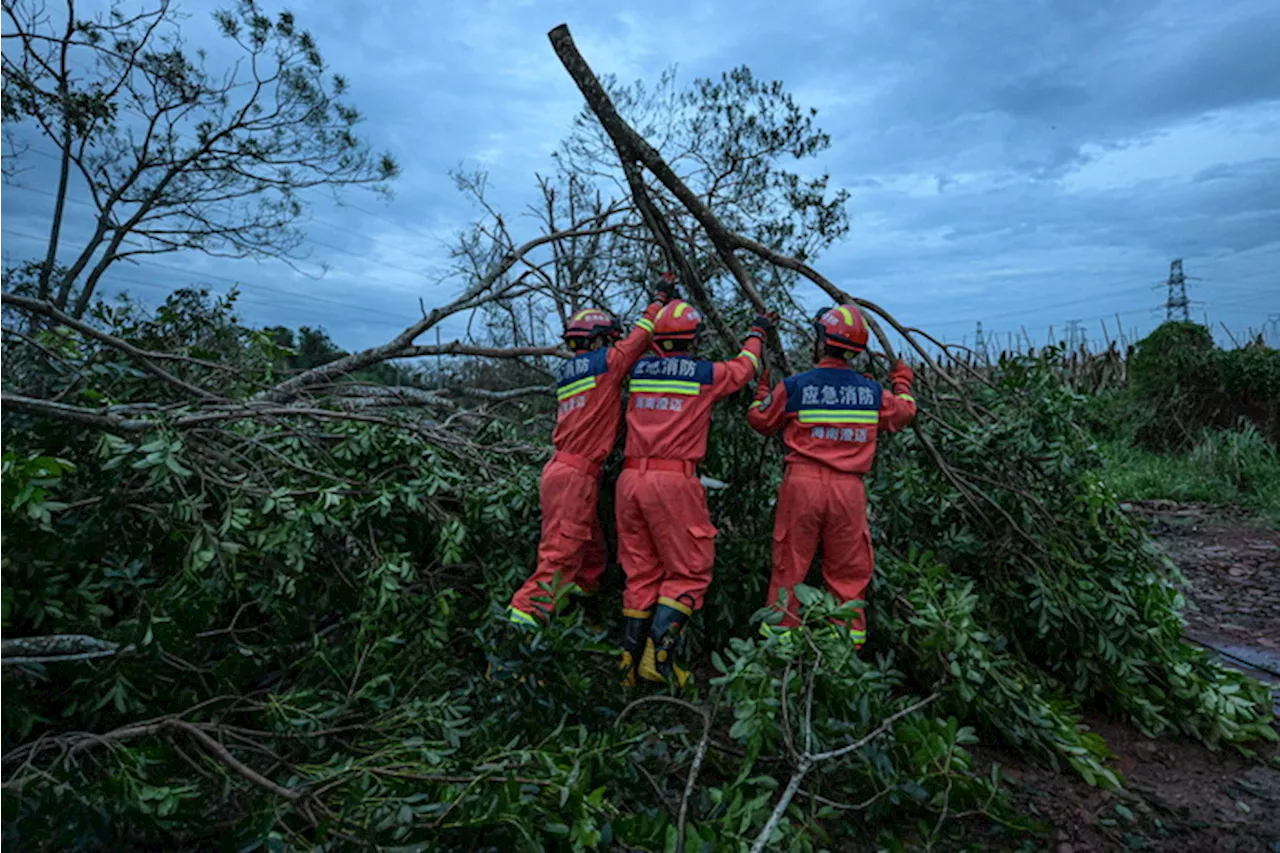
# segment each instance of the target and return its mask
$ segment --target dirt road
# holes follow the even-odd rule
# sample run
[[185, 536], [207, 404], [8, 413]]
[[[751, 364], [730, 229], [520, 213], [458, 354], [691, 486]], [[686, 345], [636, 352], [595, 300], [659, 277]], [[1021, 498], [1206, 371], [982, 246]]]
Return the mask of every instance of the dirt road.
[[[1212, 752], [1198, 743], [1180, 737], [1145, 738], [1130, 727], [1093, 716], [1085, 722], [1107, 740], [1117, 757], [1114, 764], [1126, 779], [1127, 793], [1116, 796], [1090, 787], [1073, 776], [1026, 765], [1001, 749], [982, 750], [982, 758], [1001, 762], [1014, 782], [1015, 797], [1028, 815], [1053, 827], [1037, 839], [1032, 849], [1066, 853], [1126, 850], [1164, 851], [1184, 853], [1280, 853], [1280, 749], [1265, 744], [1252, 759], [1231, 750]], [[1210, 507], [1153, 501], [1131, 504], [1131, 510], [1149, 521], [1149, 529], [1187, 579], [1183, 589], [1188, 599], [1188, 637], [1219, 652], [1226, 663], [1276, 685], [1276, 696], [1280, 699], [1280, 532], [1242, 514]]]

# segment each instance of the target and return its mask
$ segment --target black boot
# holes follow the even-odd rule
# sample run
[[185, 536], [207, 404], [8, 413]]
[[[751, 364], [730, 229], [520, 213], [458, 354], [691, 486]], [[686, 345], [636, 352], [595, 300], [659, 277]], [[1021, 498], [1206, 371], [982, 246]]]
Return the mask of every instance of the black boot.
[[639, 676], [648, 681], [662, 683], [674, 683], [683, 688], [690, 674], [675, 664], [675, 646], [693, 611], [676, 602], [662, 598], [655, 611], [649, 638], [639, 665]]
[[623, 649], [618, 668], [624, 672], [622, 683], [623, 687], [634, 687], [637, 683], [637, 670], [648, 636], [652, 620], [651, 611], [638, 611], [623, 609]]

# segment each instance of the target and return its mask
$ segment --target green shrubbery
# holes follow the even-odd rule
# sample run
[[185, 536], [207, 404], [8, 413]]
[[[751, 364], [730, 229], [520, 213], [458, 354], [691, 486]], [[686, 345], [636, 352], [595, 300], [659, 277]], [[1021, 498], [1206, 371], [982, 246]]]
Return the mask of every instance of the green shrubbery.
[[[1180, 730], [1215, 745], [1271, 737], [1266, 690], [1181, 642], [1180, 601], [1167, 566], [1096, 475], [1089, 436], [1077, 425], [1088, 402], [1060, 385], [1046, 361], [1006, 361], [992, 386], [972, 385], [971, 401], [991, 418], [947, 407], [945, 430], [926, 418], [924, 433], [955, 469], [944, 474], [911, 433], [886, 439], [871, 486], [879, 575], [872, 588], [871, 644], [859, 658], [822, 628], [835, 602], [803, 587], [809, 629], [792, 645], [759, 639], [778, 453], [745, 428], [742, 399], [718, 410], [706, 472], [733, 486], [711, 498], [720, 537], [716, 583], [689, 639], [700, 682], [683, 706], [635, 700], [618, 686], [611, 635], [593, 635], [571, 614], [531, 641], [505, 625], [501, 608], [532, 562], [538, 527], [537, 481], [548, 425], [493, 420], [448, 433], [411, 414], [386, 424], [312, 418], [229, 418], [192, 428], [178, 407], [155, 430], [114, 435], [53, 419], [6, 413], [4, 424], [4, 636], [86, 634], [117, 645], [117, 655], [4, 669], [5, 841], [33, 848], [232, 845], [242, 850], [426, 843], [430, 849], [672, 849], [683, 825], [688, 849], [747, 847], [760, 834], [796, 767], [792, 750], [822, 752], [871, 733], [888, 714], [938, 693], [932, 704], [850, 754], [814, 764], [772, 836], [793, 849], [947, 839], [959, 833], [1018, 830], [995, 775], [976, 773], [966, 746], [990, 738], [1103, 786], [1118, 784], [1105, 744], [1079, 724], [1083, 705], [1106, 707], [1149, 731]], [[176, 351], [210, 339], [236, 343], [203, 353], [237, 369], [204, 377], [225, 394], [244, 394], [274, 369], [273, 342], [218, 315], [219, 336], [177, 314], [165, 334]], [[104, 350], [51, 330], [36, 336], [66, 364], [87, 364], [93, 377], [65, 399], [125, 403], [163, 393], [154, 380]], [[5, 381], [62, 381], [29, 362]], [[617, 571], [611, 572], [606, 601], [616, 606]]]
[[1241, 418], [1249, 421], [1273, 443], [1280, 442], [1280, 350], [1255, 345], [1231, 350], [1218, 349], [1207, 327], [1187, 322], [1166, 322], [1137, 344], [1128, 366], [1130, 411], [1126, 415], [1136, 420], [1136, 439], [1151, 450], [1185, 450], [1197, 442], [1205, 428], [1232, 429]]
[[1280, 459], [1275, 448], [1251, 425], [1246, 422], [1234, 430], [1205, 430], [1189, 452], [1161, 454], [1150, 451], [1123, 440], [1109, 440], [1101, 443], [1100, 448], [1106, 479], [1113, 489], [1125, 499], [1136, 500], [1160, 499], [1243, 506], [1259, 510], [1275, 523], [1280, 523]]
[[1138, 345], [1129, 363], [1130, 387], [1101, 393], [1089, 402], [1083, 422], [1098, 439], [1107, 481], [1123, 498], [1184, 500], [1250, 506], [1280, 520], [1280, 458], [1275, 447], [1280, 434], [1280, 351], [1256, 346], [1226, 351], [1216, 347], [1206, 327], [1188, 323], [1165, 323]]

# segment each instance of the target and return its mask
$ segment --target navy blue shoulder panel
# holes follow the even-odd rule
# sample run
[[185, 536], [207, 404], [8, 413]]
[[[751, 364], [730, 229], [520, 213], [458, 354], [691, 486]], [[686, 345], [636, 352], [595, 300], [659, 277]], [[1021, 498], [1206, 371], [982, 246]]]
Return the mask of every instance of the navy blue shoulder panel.
[[562, 363], [557, 369], [557, 387], [562, 387], [590, 376], [598, 376], [608, 371], [608, 350], [602, 347], [588, 352], [578, 354]]
[[799, 408], [795, 403], [800, 399], [801, 393], [799, 389], [801, 377], [805, 376], [805, 372], [785, 378], [783, 383], [786, 394], [787, 404], [786, 408], [788, 412], [793, 412]]
[[714, 362], [705, 360], [696, 360], [696, 367], [695, 378], [700, 384], [707, 385], [711, 385], [714, 380]]
[[814, 368], [784, 380], [787, 393], [787, 412], [797, 412], [802, 409], [855, 410], [868, 410], [879, 411], [882, 399], [882, 388], [878, 383], [851, 369], [835, 368]]
[[669, 356], [665, 358], [651, 355], [641, 358], [632, 369], [631, 375], [634, 378], [680, 380], [687, 381], [695, 381], [706, 386], [713, 382], [713, 362], [695, 359], [687, 356]]

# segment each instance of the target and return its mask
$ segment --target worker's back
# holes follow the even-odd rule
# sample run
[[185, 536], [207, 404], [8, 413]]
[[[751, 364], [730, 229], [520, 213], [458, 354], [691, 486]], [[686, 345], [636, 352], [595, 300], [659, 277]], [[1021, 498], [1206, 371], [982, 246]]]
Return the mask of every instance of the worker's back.
[[879, 383], [855, 371], [842, 358], [826, 357], [816, 367], [788, 378], [751, 408], [747, 418], [754, 428], [768, 434], [781, 429], [788, 452], [785, 461], [821, 464], [838, 472], [863, 474], [870, 471], [876, 451], [878, 432], [895, 431], [907, 425], [915, 413], [914, 401], [886, 392]]
[[625, 452], [626, 457], [645, 457], [700, 461], [705, 455], [714, 395], [715, 363], [683, 355], [660, 357], [655, 355], [641, 358], [631, 370]]
[[622, 386], [628, 371], [649, 343], [649, 330], [638, 325], [628, 337], [616, 345], [579, 353], [562, 363], [557, 370], [557, 422], [553, 435], [553, 443], [557, 451], [577, 455], [597, 464], [602, 462], [613, 448], [621, 420], [621, 402]]

